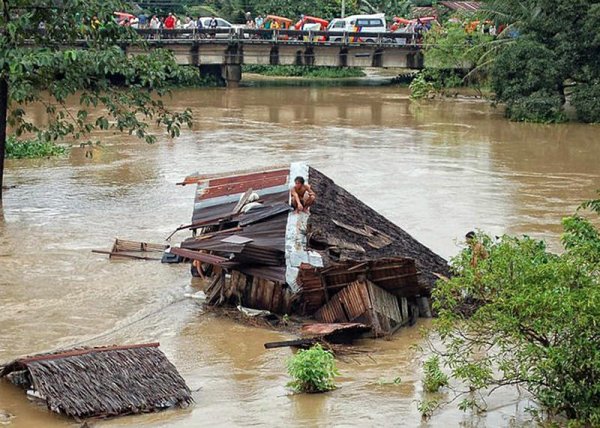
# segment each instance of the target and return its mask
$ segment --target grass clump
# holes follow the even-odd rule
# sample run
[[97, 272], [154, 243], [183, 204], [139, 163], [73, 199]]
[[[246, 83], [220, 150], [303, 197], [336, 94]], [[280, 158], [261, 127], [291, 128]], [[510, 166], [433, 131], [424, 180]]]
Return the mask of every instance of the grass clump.
[[312, 393], [325, 392], [336, 388], [334, 381], [335, 377], [339, 376], [334, 357], [332, 353], [322, 348], [321, 344], [317, 344], [307, 350], [301, 350], [288, 360], [287, 366], [288, 372], [292, 379], [287, 385], [298, 392]]
[[42, 141], [35, 139], [18, 140], [15, 136], [8, 136], [6, 143], [6, 157], [9, 159], [27, 159], [44, 158], [64, 155], [67, 151], [66, 147], [47, 141]]
[[438, 356], [431, 356], [424, 364], [424, 375], [423, 383], [425, 391], [431, 393], [436, 392], [443, 387], [448, 386], [449, 382], [448, 376], [441, 371], [440, 365], [440, 361]]
[[245, 65], [242, 72], [259, 74], [267, 76], [290, 77], [326, 78], [337, 78], [360, 77], [365, 77], [364, 71], [359, 68], [337, 67], [322, 67], [308, 66], [286, 65]]

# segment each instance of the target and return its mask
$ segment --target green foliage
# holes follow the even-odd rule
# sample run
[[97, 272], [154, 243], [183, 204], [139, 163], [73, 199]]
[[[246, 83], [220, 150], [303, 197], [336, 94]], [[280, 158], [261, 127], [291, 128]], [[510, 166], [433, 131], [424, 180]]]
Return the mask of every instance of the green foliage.
[[562, 98], [558, 95], [554, 93], [550, 93], [546, 90], [541, 90], [525, 96], [516, 96], [507, 100], [506, 105], [506, 116], [515, 121], [520, 121], [540, 123], [559, 123], [567, 120], [566, 116], [562, 108]]
[[492, 86], [499, 101], [505, 102], [507, 106], [506, 113], [509, 118], [520, 121], [548, 122], [559, 122], [564, 120], [562, 109], [563, 100], [561, 96], [562, 82], [561, 74], [555, 65], [558, 60], [556, 53], [551, 50], [544, 44], [531, 39], [522, 38], [506, 47], [501, 51], [495, 61], [492, 73]]
[[336, 366], [334, 357], [332, 353], [323, 349], [318, 343], [308, 350], [300, 350], [292, 357], [288, 361], [288, 374], [294, 379], [287, 384], [298, 392], [306, 392], [311, 393], [328, 391], [336, 388], [334, 381], [335, 377], [339, 375]]
[[480, 32], [467, 33], [461, 24], [452, 23], [448, 23], [443, 26], [435, 26], [424, 35], [425, 53], [425, 64], [427, 68], [456, 69], [454, 68], [472, 69], [484, 62], [487, 57], [487, 53], [494, 47], [493, 38]]
[[[441, 358], [445, 366], [450, 368], [452, 377], [465, 384], [472, 390], [484, 390], [505, 385], [518, 385], [528, 390], [541, 406], [553, 413], [563, 413], [569, 418], [595, 426], [600, 425], [600, 338], [598, 324], [600, 317], [600, 233], [591, 221], [579, 215], [574, 215], [563, 220], [564, 234], [562, 238], [564, 250], [560, 255], [547, 253], [545, 243], [526, 237], [519, 238], [504, 236], [496, 240], [484, 235], [479, 236], [489, 255], [472, 266], [469, 251], [465, 250], [452, 260], [452, 266], [457, 275], [447, 281], [439, 281], [434, 293], [434, 307], [439, 316], [434, 324], [445, 348]], [[468, 318], [462, 309], [467, 302], [476, 308]], [[589, 202], [585, 207], [600, 208], [600, 204]]]
[[419, 411], [423, 420], [427, 420], [432, 416], [434, 412], [440, 405], [439, 401], [433, 399], [431, 400], [425, 400], [417, 402], [417, 408]]
[[[8, 80], [10, 91], [10, 106], [9, 123], [18, 136], [24, 132], [35, 133], [40, 141], [54, 141], [68, 137], [78, 140], [87, 138], [92, 131], [108, 129], [127, 132], [153, 143], [156, 137], [150, 132], [150, 121], [165, 126], [171, 136], [179, 135], [182, 124], [191, 125], [191, 111], [171, 112], [156, 95], [167, 95], [168, 81], [178, 67], [171, 53], [166, 51], [151, 51], [147, 55], [127, 56], [119, 46], [122, 41], [143, 44], [134, 31], [117, 25], [113, 18], [114, 10], [128, 10], [128, 4], [116, 0], [98, 1], [63, 0], [50, 7], [38, 7], [38, 0], [24, 0], [14, 4], [7, 3], [9, 19], [0, 18], [0, 26], [7, 29], [0, 36], [0, 78]], [[24, 112], [29, 104], [42, 104], [50, 122], [43, 126], [35, 125]], [[80, 109], [73, 113], [67, 107], [67, 102], [76, 96], [80, 104]], [[93, 121], [88, 116], [89, 109], [102, 109], [106, 113]], [[82, 39], [86, 39], [87, 49], [65, 49], [64, 46], [72, 46]], [[40, 22], [44, 22], [45, 32], [35, 32]], [[91, 25], [92, 16], [98, 16], [98, 23]], [[24, 43], [32, 39], [32, 44]]]
[[423, 383], [425, 391], [431, 393], [439, 391], [440, 388], [448, 386], [449, 382], [448, 376], [444, 373], [442, 371], [440, 367], [440, 361], [439, 356], [434, 355], [424, 362], [424, 376]]
[[[596, 59], [600, 44], [597, 29], [600, 25], [600, 3], [585, 0], [486, 0], [487, 17], [497, 22], [510, 25], [503, 35], [505, 41], [504, 46], [492, 66], [492, 84], [499, 101], [508, 104], [507, 115], [512, 119], [545, 122], [557, 122], [565, 120], [562, 110], [567, 98], [565, 87], [575, 85], [573, 102], [580, 120], [594, 122], [600, 118], [597, 100], [598, 89], [594, 82], [600, 81], [600, 62]], [[527, 98], [535, 99], [528, 102]]]
[[7, 140], [6, 147], [6, 157], [9, 159], [42, 158], [64, 155], [67, 151], [66, 147], [50, 142], [44, 142], [36, 140], [17, 140], [14, 136], [10, 136]]
[[578, 119], [583, 122], [594, 123], [600, 123], [600, 79], [589, 83], [579, 83], [574, 89], [571, 99], [571, 103], [574, 107], [576, 111]]
[[171, 70], [168, 76], [166, 76], [166, 81], [169, 86], [174, 87], [213, 87], [218, 85], [218, 83], [214, 77], [200, 74], [199, 68], [192, 66], [183, 66], [179, 65]]
[[318, 67], [306, 66], [284, 65], [245, 65], [242, 72], [253, 73], [269, 76], [296, 77], [321, 78], [337, 78], [360, 77], [366, 76], [361, 68], [335, 67]]
[[410, 92], [410, 97], [416, 100], [425, 98], [429, 98], [434, 92], [434, 87], [432, 83], [427, 80], [425, 75], [423, 72], [419, 72], [413, 79], [409, 86]]

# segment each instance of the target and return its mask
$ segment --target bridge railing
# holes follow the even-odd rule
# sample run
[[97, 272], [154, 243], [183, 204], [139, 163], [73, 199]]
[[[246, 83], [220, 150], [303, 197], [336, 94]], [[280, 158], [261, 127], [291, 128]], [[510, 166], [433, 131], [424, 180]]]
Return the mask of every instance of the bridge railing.
[[191, 40], [208, 43], [216, 41], [223, 41], [236, 42], [251, 41], [255, 43], [269, 43], [304, 44], [308, 43], [315, 44], [340, 45], [366, 44], [406, 46], [417, 46], [421, 42], [418, 33], [390, 32], [337, 32], [319, 31], [254, 29], [234, 27], [233, 28], [199, 29], [158, 29], [137, 29], [138, 33], [148, 41], [187, 41]]

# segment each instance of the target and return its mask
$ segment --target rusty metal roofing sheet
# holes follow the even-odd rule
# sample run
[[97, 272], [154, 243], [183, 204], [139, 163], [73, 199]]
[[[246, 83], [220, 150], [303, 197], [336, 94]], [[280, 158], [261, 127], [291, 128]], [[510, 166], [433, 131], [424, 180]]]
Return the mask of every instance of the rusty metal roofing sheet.
[[[228, 217], [231, 214], [243, 192], [237, 194], [205, 200], [205, 199], [195, 203], [192, 221], [194, 223], [201, 222], [208, 219], [216, 219]], [[272, 206], [279, 203], [288, 203], [289, 191], [286, 185], [262, 189], [255, 192], [260, 196], [260, 201], [266, 206]], [[241, 219], [244, 214], [239, 214]], [[251, 210], [248, 214], [254, 214]]]
[[214, 265], [218, 265], [226, 267], [234, 265], [229, 259], [222, 257], [210, 254], [185, 249], [176, 247], [173, 247], [170, 249], [171, 253], [176, 254], [189, 259], [196, 260]]
[[238, 244], [246, 244], [253, 241], [253, 240], [254, 239], [243, 236], [235, 234], [231, 235], [226, 238], [221, 239], [221, 242], [225, 243]]
[[286, 270], [285, 266], [253, 266], [241, 265], [235, 269], [245, 274], [258, 277], [280, 283], [285, 285], [285, 274]]
[[286, 202], [279, 202], [267, 207], [256, 209], [243, 214], [239, 217], [239, 225], [243, 227], [248, 225], [254, 223], [270, 218], [281, 213], [287, 213], [292, 209], [290, 205]]
[[478, 11], [481, 7], [481, 2], [461, 1], [441, 1], [440, 4], [451, 10], [456, 11], [461, 11], [474, 12]]

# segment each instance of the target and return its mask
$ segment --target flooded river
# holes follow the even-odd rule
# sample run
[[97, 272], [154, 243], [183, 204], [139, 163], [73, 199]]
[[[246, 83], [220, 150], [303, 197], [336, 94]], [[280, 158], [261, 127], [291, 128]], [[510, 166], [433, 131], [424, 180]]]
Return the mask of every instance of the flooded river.
[[[174, 93], [173, 104], [194, 109], [195, 125], [175, 141], [164, 137], [152, 147], [117, 135], [101, 136], [105, 146], [86, 158], [85, 149], [74, 149], [68, 158], [31, 161], [8, 161], [6, 184], [17, 186], [6, 193], [0, 220], [0, 362], [22, 355], [70, 346], [157, 341], [194, 391], [195, 405], [187, 409], [101, 422], [99, 426], [390, 426], [505, 426], [522, 424], [524, 402], [511, 390], [490, 399], [488, 413], [477, 416], [463, 414], [451, 405], [423, 424], [415, 405], [423, 396], [418, 354], [410, 346], [420, 342], [418, 328], [403, 329], [389, 341], [365, 341], [372, 353], [340, 361], [339, 390], [323, 395], [291, 395], [286, 388], [285, 360], [291, 353], [290, 349], [264, 350], [262, 343], [287, 338], [281, 333], [244, 326], [202, 312], [200, 306], [182, 296], [195, 290], [187, 266], [134, 261], [110, 261], [90, 250], [110, 248], [114, 237], [160, 242], [176, 227], [190, 221], [194, 188], [174, 185], [186, 175], [198, 171], [209, 173], [306, 160], [446, 258], [459, 250], [459, 240], [468, 230], [479, 228], [494, 233], [524, 233], [547, 239], [555, 250], [559, 248], [560, 219], [600, 187], [600, 128], [576, 124], [549, 126], [505, 122], [500, 112], [479, 101], [411, 103], [405, 90], [387, 87], [266, 87], [258, 88], [184, 90]], [[74, 424], [28, 402], [22, 393], [4, 382], [0, 384], [0, 409], [13, 414], [12, 427], [68, 426]], [[401, 385], [384, 385], [399, 376]]]

